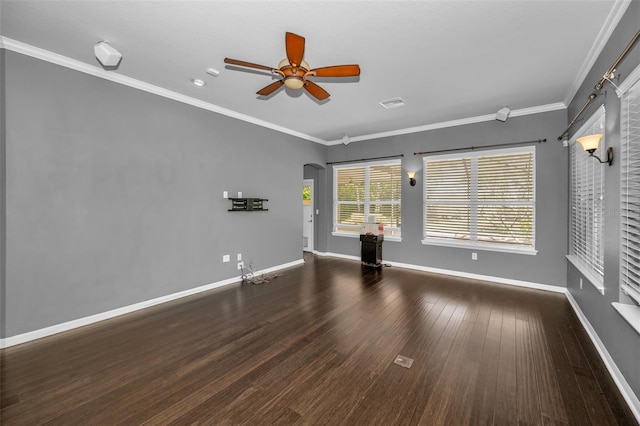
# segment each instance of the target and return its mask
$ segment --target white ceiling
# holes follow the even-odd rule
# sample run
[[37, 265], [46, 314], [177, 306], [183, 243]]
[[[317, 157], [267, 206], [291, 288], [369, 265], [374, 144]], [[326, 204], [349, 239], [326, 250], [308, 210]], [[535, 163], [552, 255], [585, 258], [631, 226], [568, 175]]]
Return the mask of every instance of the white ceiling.
[[[308, 135], [311, 140], [333, 143], [347, 133], [355, 140], [431, 127], [436, 123], [486, 117], [506, 105], [517, 114], [566, 107], [629, 2], [625, 1], [340, 1], [0, 1], [0, 33], [6, 42], [11, 39], [97, 67], [92, 45], [106, 39], [125, 56], [116, 73], [169, 90], [248, 117], [250, 121], [266, 122], [289, 133]], [[332, 97], [321, 103], [303, 91], [280, 90], [268, 98], [260, 98], [254, 93], [274, 80], [269, 74], [251, 70], [241, 71], [224, 66], [223, 59], [228, 57], [274, 67], [285, 57], [284, 35], [287, 30], [306, 37], [305, 58], [312, 67], [357, 63], [361, 68], [360, 78], [315, 79]], [[407, 106], [389, 111], [377, 102], [402, 96]], [[192, 85], [191, 78], [201, 78], [208, 83], [203, 89]], [[220, 70], [220, 77], [211, 77], [205, 73], [208, 66]]]

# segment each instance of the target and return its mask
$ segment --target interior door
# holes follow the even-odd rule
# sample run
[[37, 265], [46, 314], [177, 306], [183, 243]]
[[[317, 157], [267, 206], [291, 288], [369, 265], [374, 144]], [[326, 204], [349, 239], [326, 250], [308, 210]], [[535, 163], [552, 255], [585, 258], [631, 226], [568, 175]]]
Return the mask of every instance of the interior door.
[[314, 219], [313, 186], [314, 181], [311, 179], [305, 179], [303, 182], [302, 194], [303, 208], [303, 251], [314, 251]]

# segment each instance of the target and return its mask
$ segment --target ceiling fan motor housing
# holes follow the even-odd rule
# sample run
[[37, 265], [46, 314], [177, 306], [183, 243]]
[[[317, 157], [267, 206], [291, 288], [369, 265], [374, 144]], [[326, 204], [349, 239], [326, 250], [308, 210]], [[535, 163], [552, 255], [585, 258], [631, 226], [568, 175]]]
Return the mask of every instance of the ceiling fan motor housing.
[[300, 66], [294, 67], [290, 64], [289, 60], [285, 58], [278, 65], [278, 70], [283, 73], [284, 79], [284, 83], [288, 88], [296, 90], [302, 88], [304, 85], [304, 77], [310, 69], [309, 65], [306, 61], [302, 60]]

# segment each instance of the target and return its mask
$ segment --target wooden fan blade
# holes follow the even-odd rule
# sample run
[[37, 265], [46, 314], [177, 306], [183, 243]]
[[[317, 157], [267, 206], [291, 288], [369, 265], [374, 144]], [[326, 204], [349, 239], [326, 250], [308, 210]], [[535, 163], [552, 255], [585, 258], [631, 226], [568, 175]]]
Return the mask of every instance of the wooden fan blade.
[[360, 76], [360, 69], [359, 65], [338, 65], [336, 66], [332, 66], [319, 68], [311, 70], [311, 72], [315, 72], [316, 77], [341, 77]]
[[285, 43], [286, 41], [286, 46], [287, 58], [292, 65], [299, 66], [301, 63], [304, 54], [305, 42], [305, 38], [290, 32], [286, 32]]
[[269, 71], [274, 72], [275, 70], [271, 67], [266, 66], [238, 60], [228, 58], [224, 58], [224, 62], [228, 64], [246, 67], [251, 68], [260, 69]]
[[326, 99], [331, 95], [323, 89], [318, 85], [311, 81], [307, 80], [305, 83], [304, 88], [313, 96], [319, 100], [324, 100]]
[[255, 92], [259, 95], [263, 96], [267, 96], [274, 92], [278, 89], [284, 84], [284, 80], [278, 80], [268, 85], [257, 92]]

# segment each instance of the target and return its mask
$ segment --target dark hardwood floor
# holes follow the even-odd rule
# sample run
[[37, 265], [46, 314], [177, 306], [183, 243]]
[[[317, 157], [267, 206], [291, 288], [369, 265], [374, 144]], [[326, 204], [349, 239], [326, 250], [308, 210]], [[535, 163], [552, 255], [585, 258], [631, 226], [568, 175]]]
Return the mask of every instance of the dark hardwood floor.
[[[564, 296], [565, 295], [387, 267], [379, 271], [362, 268], [358, 262], [306, 255], [306, 265], [282, 271], [282, 275], [263, 285], [237, 284], [179, 300], [2, 351], [1, 423], [5, 425], [226, 424], [423, 425], [553, 424], [588, 425], [637, 424]], [[398, 354], [415, 360], [409, 370], [393, 363]]]

